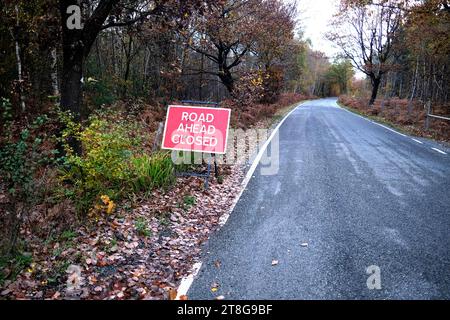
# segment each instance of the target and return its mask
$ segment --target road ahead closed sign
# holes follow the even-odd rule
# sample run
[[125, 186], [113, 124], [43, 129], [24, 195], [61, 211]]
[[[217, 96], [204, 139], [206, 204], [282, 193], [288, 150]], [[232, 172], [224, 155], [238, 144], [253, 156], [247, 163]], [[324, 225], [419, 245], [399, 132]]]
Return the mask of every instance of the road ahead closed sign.
[[222, 154], [226, 153], [226, 148], [231, 109], [182, 106], [169, 106], [168, 109], [162, 147], [164, 149]]

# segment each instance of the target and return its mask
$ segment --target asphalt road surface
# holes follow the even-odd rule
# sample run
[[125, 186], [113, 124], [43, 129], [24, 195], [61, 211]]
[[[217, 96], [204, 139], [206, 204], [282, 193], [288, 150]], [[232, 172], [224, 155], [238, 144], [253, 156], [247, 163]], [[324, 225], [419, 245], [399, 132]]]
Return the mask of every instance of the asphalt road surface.
[[[257, 169], [225, 226], [212, 237], [206, 246], [203, 266], [188, 292], [189, 299], [212, 299], [221, 295], [229, 299], [450, 299], [450, 153], [448, 149], [427, 140], [400, 135], [338, 107], [335, 99], [324, 99], [311, 102], [296, 109], [280, 128], [280, 169], [277, 175], [264, 175]], [[366, 268], [374, 265], [380, 268], [381, 289], [368, 289]], [[211, 288], [217, 285], [219, 290], [213, 292]], [[278, 264], [272, 265], [273, 260], [278, 260]]]

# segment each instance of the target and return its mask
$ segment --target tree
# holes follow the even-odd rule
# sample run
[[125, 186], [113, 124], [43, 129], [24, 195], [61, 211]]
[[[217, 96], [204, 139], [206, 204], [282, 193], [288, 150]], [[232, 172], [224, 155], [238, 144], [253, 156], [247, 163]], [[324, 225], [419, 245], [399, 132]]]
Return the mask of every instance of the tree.
[[[76, 8], [79, 1], [75, 0], [60, 0], [60, 9], [62, 33], [63, 66], [62, 73], [61, 104], [64, 110], [70, 110], [78, 122], [85, 115], [81, 102], [81, 87], [83, 75], [83, 65], [91, 50], [92, 46], [98, 35], [101, 31], [109, 28], [129, 26], [144, 21], [150, 16], [155, 15], [159, 16], [163, 19], [172, 19], [180, 24], [181, 18], [188, 16], [193, 9], [200, 1], [144, 1], [130, 0], [126, 1], [116, 0], [101, 0], [92, 2], [97, 4], [90, 15], [86, 12], [82, 13], [83, 17], [82, 28], [69, 28], [68, 20], [76, 18], [77, 12], [72, 8]], [[90, 1], [84, 1], [89, 4]]]
[[345, 57], [351, 60], [356, 68], [368, 76], [371, 82], [372, 90], [369, 105], [373, 105], [377, 97], [383, 75], [389, 71], [391, 66], [391, 59], [393, 52], [393, 41], [402, 23], [404, 12], [402, 9], [404, 1], [398, 0], [361, 1], [355, 0], [342, 0], [339, 13], [335, 16], [332, 24], [335, 30], [328, 34], [328, 38], [336, 43], [336, 44], [343, 52]]
[[257, 13], [257, 20], [261, 22], [262, 26], [260, 31], [255, 39], [255, 43], [252, 49], [252, 54], [257, 57], [259, 66], [263, 74], [263, 87], [264, 89], [262, 102], [271, 103], [276, 101], [281, 93], [284, 85], [285, 71], [285, 64], [291, 59], [286, 59], [287, 56], [286, 51], [290, 51], [291, 56], [296, 54], [295, 47], [293, 48], [292, 43], [294, 36], [296, 8], [295, 5], [287, 5], [277, 0], [267, 0], [261, 3], [261, 9]]
[[206, 57], [217, 65], [217, 70], [212, 72], [201, 70], [205, 73], [211, 73], [218, 76], [229, 92], [233, 92], [235, 79], [232, 74], [232, 70], [241, 64], [244, 57], [250, 50], [254, 42], [254, 31], [257, 26], [256, 20], [254, 14], [258, 9], [259, 0], [237, 0], [235, 1], [223, 1], [211, 2], [206, 11], [202, 16], [198, 15], [191, 21], [191, 27], [189, 31], [183, 33], [188, 47], [192, 50]]
[[328, 70], [326, 76], [328, 82], [332, 85], [336, 85], [339, 90], [339, 94], [347, 94], [350, 82], [354, 75], [353, 67], [350, 61], [346, 59], [342, 60], [338, 60], [333, 63]]
[[[278, 0], [236, 0], [234, 1], [212, 1], [206, 11], [192, 19], [189, 32], [184, 33], [187, 46], [192, 50], [206, 57], [216, 65], [216, 70], [212, 71], [202, 70], [202, 72], [216, 75], [227, 89], [229, 93], [233, 93], [236, 78], [233, 72], [246, 58], [258, 57], [263, 66], [269, 67], [282, 53], [281, 46], [286, 45], [287, 39], [291, 39], [294, 27], [293, 14], [293, 7], [284, 4]], [[192, 70], [197, 73], [201, 70]]]
[[[76, 122], [80, 122], [86, 115], [85, 109], [82, 108], [82, 84], [84, 64], [99, 33], [107, 28], [128, 26], [143, 21], [153, 14], [179, 22], [181, 18], [188, 16], [193, 7], [198, 1], [161, 1], [115, 0], [83, 1], [84, 6], [78, 7], [79, 1], [75, 0], [60, 0], [59, 5], [61, 20], [63, 61], [61, 91], [61, 106], [63, 110], [70, 110]], [[77, 153], [81, 152], [80, 144], [73, 140], [72, 146]], [[76, 17], [81, 13], [83, 22], [77, 21], [80, 17]], [[91, 9], [91, 14], [81, 9]]]
[[[407, 73], [410, 78], [410, 100], [417, 97], [422, 100], [429, 100], [444, 103], [448, 101], [449, 83], [448, 71], [450, 67], [450, 35], [449, 31], [450, 17], [450, 11], [447, 1], [430, 0], [412, 7], [408, 11], [405, 24], [402, 33], [403, 37], [397, 40], [399, 43], [396, 50], [409, 60]], [[420, 37], [416, 36], [420, 33]]]
[[296, 8], [294, 5], [287, 5], [277, 0], [266, 0], [261, 3], [260, 8], [256, 13], [256, 18], [261, 25], [261, 29], [255, 38], [255, 43], [252, 49], [252, 53], [257, 57], [262, 68], [269, 71], [273, 64], [280, 63], [286, 50], [289, 46], [294, 36]]
[[4, 0], [0, 13], [2, 24], [0, 31], [0, 36], [2, 43], [0, 50], [1, 59], [0, 68], [0, 96], [11, 98], [14, 106], [19, 108], [14, 108], [15, 114], [24, 114], [30, 111], [34, 111], [32, 105], [28, 105], [33, 98], [40, 98], [40, 95], [47, 95], [51, 93], [40, 87], [45, 75], [43, 71], [48, 63], [50, 56], [48, 48], [53, 47], [56, 41], [52, 38], [55, 22], [53, 18], [55, 14], [54, 5], [54, 0], [44, 0], [31, 2], [22, 0]]

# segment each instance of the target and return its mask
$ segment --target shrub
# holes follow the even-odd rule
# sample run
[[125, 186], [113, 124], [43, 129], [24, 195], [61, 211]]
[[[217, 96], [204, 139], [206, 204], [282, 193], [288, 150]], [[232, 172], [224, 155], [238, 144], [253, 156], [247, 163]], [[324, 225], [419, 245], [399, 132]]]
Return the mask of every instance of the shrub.
[[196, 200], [195, 196], [188, 195], [183, 198], [183, 206], [185, 209], [189, 209], [196, 204]]
[[38, 133], [48, 120], [47, 116], [40, 116], [30, 125], [29, 125], [16, 136], [13, 133], [13, 122], [4, 123], [3, 131], [7, 136], [0, 140], [5, 142], [0, 145], [0, 175], [3, 185], [6, 189], [9, 198], [6, 219], [7, 231], [8, 235], [3, 239], [2, 247], [6, 253], [13, 253], [20, 227], [31, 206], [42, 201], [41, 186], [42, 182], [45, 178], [46, 170], [40, 170], [44, 167], [55, 160], [56, 151], [47, 149], [42, 146], [44, 140], [44, 136]]
[[[134, 122], [119, 118], [114, 121], [102, 119], [97, 116], [91, 117], [89, 126], [83, 130], [79, 129], [67, 116], [63, 119], [68, 124], [63, 135], [64, 144], [67, 154], [65, 158], [61, 177], [68, 187], [65, 195], [74, 201], [77, 211], [82, 215], [86, 215], [95, 203], [102, 203], [109, 208], [104, 210], [103, 205], [96, 205], [94, 210], [111, 213], [109, 204], [121, 199], [133, 192], [137, 192], [168, 185], [174, 181], [173, 167], [170, 156], [166, 153], [152, 155], [142, 154], [141, 148], [145, 138], [145, 134], [135, 134], [142, 132], [142, 128]], [[67, 142], [71, 136], [76, 136], [82, 142], [83, 155], [77, 155], [73, 153]]]
[[0, 286], [2, 286], [7, 279], [14, 280], [19, 275], [21, 271], [31, 266], [33, 261], [31, 254], [17, 253], [8, 257], [4, 256], [0, 257]]
[[272, 66], [264, 73], [263, 78], [263, 96], [261, 100], [262, 103], [274, 103], [278, 100], [284, 85], [284, 73], [281, 67], [276, 66]]
[[225, 100], [222, 105], [226, 107], [234, 109], [231, 120], [232, 127], [247, 128], [253, 126], [259, 121], [265, 118], [272, 118], [279, 110], [304, 100], [316, 98], [315, 97], [292, 93], [284, 93], [279, 96], [277, 102], [271, 104], [253, 103], [249, 105], [238, 105], [235, 101]]
[[[406, 130], [413, 134], [437, 139], [445, 141], [450, 141], [450, 123], [446, 122], [432, 121], [428, 130], [423, 129], [426, 117], [426, 112], [423, 105], [420, 101], [413, 101], [410, 109], [410, 101], [407, 99], [392, 98], [384, 100], [379, 98], [372, 107], [368, 105], [368, 99], [357, 97], [344, 96], [339, 96], [339, 102], [344, 105], [367, 115], [378, 117], [393, 124], [400, 125]], [[434, 112], [443, 115], [448, 115], [450, 108], [445, 105], [434, 105]]]
[[121, 125], [111, 128], [108, 123], [103, 120], [97, 118], [93, 118], [90, 124], [85, 130], [81, 130], [72, 124], [72, 122], [66, 118], [65, 120], [67, 128], [63, 134], [63, 139], [67, 139], [66, 142], [73, 136], [76, 136], [82, 142], [83, 154], [80, 156], [74, 154], [70, 147], [65, 143], [65, 147], [66, 155], [62, 172], [62, 179], [69, 184], [69, 188], [66, 193], [75, 203], [78, 211], [82, 213], [86, 213], [98, 197], [105, 194], [113, 198], [118, 197], [121, 191], [125, 186], [124, 183], [130, 176], [128, 165], [128, 161], [131, 157], [131, 151], [134, 141], [127, 134], [125, 125]]
[[0, 107], [1, 105], [0, 113], [1, 111], [0, 117], [3, 121], [4, 122], [10, 121], [12, 118], [12, 105], [9, 99], [3, 98], [3, 96], [0, 100]]
[[101, 105], [109, 105], [113, 103], [117, 98], [114, 93], [112, 89], [110, 84], [104, 81], [99, 81], [89, 77], [86, 81], [84, 89], [86, 93], [88, 104], [94, 110], [98, 109]]

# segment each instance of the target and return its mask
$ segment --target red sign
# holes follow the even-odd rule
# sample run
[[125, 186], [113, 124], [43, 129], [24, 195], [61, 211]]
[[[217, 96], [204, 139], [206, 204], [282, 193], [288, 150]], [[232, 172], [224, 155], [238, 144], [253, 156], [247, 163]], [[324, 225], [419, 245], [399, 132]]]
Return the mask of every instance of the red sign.
[[231, 109], [183, 106], [169, 106], [168, 108], [164, 132], [162, 148], [164, 149], [222, 154], [226, 154], [226, 149]]

